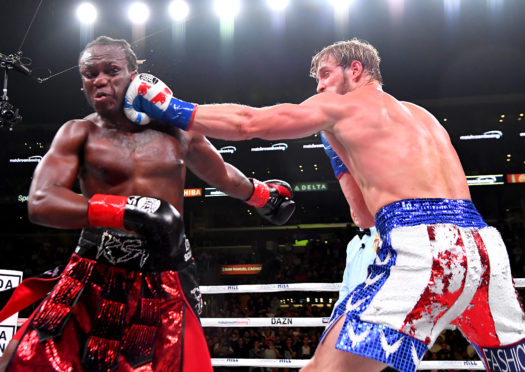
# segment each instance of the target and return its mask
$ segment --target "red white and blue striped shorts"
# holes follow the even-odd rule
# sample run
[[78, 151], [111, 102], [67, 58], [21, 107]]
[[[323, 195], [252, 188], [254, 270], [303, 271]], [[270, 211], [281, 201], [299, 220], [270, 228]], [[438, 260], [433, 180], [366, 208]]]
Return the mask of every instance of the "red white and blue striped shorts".
[[507, 252], [499, 231], [486, 225], [470, 200], [430, 199], [403, 200], [387, 205], [376, 214], [376, 225], [382, 240], [374, 263], [368, 267], [368, 278], [355, 288], [337, 308], [325, 333], [343, 315], [347, 315], [335, 348], [381, 361], [401, 371], [415, 371], [422, 357], [449, 324], [454, 324], [476, 348], [489, 371], [525, 371], [525, 316], [514, 289]]

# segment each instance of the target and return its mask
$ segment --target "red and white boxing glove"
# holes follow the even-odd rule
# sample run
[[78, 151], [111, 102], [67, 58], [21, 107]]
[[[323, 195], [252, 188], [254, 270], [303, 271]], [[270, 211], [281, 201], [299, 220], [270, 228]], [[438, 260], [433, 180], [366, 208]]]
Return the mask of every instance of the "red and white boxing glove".
[[140, 125], [148, 124], [151, 118], [153, 118], [175, 126], [184, 130], [188, 130], [195, 114], [196, 105], [191, 103], [180, 100], [174, 97], [172, 92], [167, 85], [153, 75], [142, 73], [136, 76], [130, 84], [127, 90], [124, 101], [124, 114], [133, 122]]
[[246, 202], [248, 204], [255, 207], [257, 212], [266, 219], [276, 225], [283, 225], [289, 220], [295, 209], [295, 203], [292, 199], [293, 195], [292, 188], [287, 182], [279, 180], [270, 180], [262, 182], [255, 179], [250, 179], [253, 184], [254, 188], [252, 195]]

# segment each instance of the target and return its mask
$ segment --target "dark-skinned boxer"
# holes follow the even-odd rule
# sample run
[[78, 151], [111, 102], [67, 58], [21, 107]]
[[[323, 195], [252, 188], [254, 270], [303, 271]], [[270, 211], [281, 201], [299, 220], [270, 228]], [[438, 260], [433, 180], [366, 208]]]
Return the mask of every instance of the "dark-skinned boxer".
[[[194, 259], [185, 236], [182, 218], [186, 169], [231, 196], [245, 201], [272, 223], [284, 224], [294, 211], [291, 188], [286, 182], [277, 180], [263, 182], [246, 178], [238, 169], [226, 163], [206, 138], [198, 134], [185, 132], [160, 122], [140, 127], [131, 122], [123, 113], [124, 94], [137, 72], [136, 57], [127, 42], [100, 36], [80, 53], [79, 63], [84, 93], [95, 112], [87, 117], [65, 123], [56, 134], [49, 150], [35, 170], [29, 194], [28, 210], [31, 221], [49, 227], [65, 229], [82, 229], [77, 248], [53, 287], [4, 353], [1, 367], [13, 371], [212, 371], [209, 353], [198, 317], [201, 303]], [[47, 292], [32, 281], [18, 289], [0, 315], [4, 316], [31, 297]], [[78, 179], [81, 194], [72, 189]]]

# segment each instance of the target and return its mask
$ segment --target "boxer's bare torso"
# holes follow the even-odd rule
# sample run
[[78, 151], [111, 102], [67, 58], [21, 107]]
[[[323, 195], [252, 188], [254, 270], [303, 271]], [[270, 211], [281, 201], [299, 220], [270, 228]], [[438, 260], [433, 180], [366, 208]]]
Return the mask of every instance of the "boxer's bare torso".
[[462, 166], [446, 131], [432, 115], [422, 108], [413, 104], [399, 101], [381, 90], [378, 84], [370, 84], [340, 97], [341, 111], [345, 111], [345, 106], [348, 101], [348, 114], [338, 113], [339, 118], [327, 132], [327, 137], [334, 149], [344, 161], [362, 192], [364, 200], [371, 214], [375, 214], [381, 207], [398, 200], [414, 198], [434, 198], [471, 199]]
[[257, 137], [270, 140], [305, 137], [323, 130], [331, 146], [344, 162], [355, 182], [347, 191], [353, 195], [351, 206], [359, 219], [369, 222], [381, 207], [398, 200], [413, 198], [434, 198], [471, 199], [463, 169], [446, 131], [429, 112], [414, 104], [399, 101], [383, 91], [379, 82], [372, 79], [358, 62], [344, 69], [331, 56], [319, 63], [317, 94], [298, 105], [284, 104], [260, 108], [232, 104], [218, 105], [201, 105], [197, 109], [191, 129], [212, 137], [238, 140]]
[[[122, 108], [125, 91], [137, 72], [129, 70], [125, 54], [121, 48], [109, 45], [95, 45], [81, 54], [80, 65], [84, 94], [96, 112], [82, 119], [70, 121], [64, 124], [56, 135], [50, 149], [36, 169], [31, 186], [28, 206], [30, 219], [35, 223], [58, 228], [80, 228], [88, 226], [88, 199], [95, 193], [118, 195], [138, 195], [160, 198], [170, 203], [182, 214], [183, 208], [183, 193], [187, 168], [206, 182], [216, 186], [229, 195], [241, 199], [248, 199], [253, 189], [251, 182], [235, 168], [224, 162], [221, 156], [205, 137], [195, 132], [185, 132], [163, 123], [155, 122], [145, 126], [137, 126], [125, 117]], [[73, 190], [76, 180], [80, 182], [81, 194]]]

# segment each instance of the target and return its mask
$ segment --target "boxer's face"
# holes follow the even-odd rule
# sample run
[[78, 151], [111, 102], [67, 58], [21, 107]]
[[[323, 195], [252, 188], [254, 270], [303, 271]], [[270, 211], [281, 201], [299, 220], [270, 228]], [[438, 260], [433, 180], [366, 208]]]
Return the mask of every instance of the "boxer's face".
[[125, 92], [131, 81], [137, 73], [136, 71], [130, 71], [126, 58], [125, 53], [120, 47], [109, 45], [94, 45], [83, 53], [79, 62], [84, 92], [88, 101], [98, 114], [102, 116], [107, 116], [111, 114], [122, 110], [123, 103]]
[[350, 87], [346, 69], [339, 65], [333, 56], [329, 56], [321, 61], [317, 71], [318, 83], [316, 91], [319, 93], [326, 92], [331, 92], [339, 94], [346, 94], [350, 89]]

